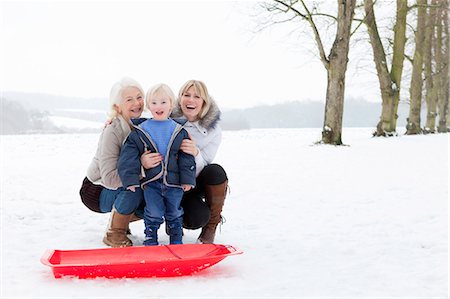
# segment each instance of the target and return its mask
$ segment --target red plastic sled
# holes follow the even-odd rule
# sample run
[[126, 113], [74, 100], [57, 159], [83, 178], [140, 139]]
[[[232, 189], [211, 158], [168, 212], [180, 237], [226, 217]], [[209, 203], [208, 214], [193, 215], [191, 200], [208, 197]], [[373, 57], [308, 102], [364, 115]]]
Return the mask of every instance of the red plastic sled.
[[229, 245], [207, 244], [186, 244], [182, 245], [146, 246], [141, 246], [118, 248], [110, 248], [79, 250], [47, 250], [41, 258], [42, 263], [51, 267], [55, 278], [60, 278], [63, 276], [76, 276], [80, 278], [107, 277], [107, 278], [138, 277], [166, 277], [188, 275], [198, 272], [211, 266], [219, 262], [228, 256], [243, 253], [235, 247]]

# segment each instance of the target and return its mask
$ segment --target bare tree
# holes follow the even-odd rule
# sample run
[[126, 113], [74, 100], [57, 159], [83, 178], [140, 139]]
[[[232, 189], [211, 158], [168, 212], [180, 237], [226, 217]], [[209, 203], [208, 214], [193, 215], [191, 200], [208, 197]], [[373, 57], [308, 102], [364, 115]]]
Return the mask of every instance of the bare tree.
[[423, 51], [424, 67], [425, 87], [427, 112], [426, 119], [426, 124], [423, 130], [424, 133], [435, 133], [436, 129], [437, 103], [437, 93], [435, 73], [433, 69], [433, 64], [434, 60], [432, 48], [435, 37], [435, 33], [437, 10], [438, 5], [437, 4], [439, 0], [432, 0], [431, 4], [428, 8], [426, 20], [426, 29], [424, 43], [424, 53]]
[[407, 129], [406, 134], [410, 135], [422, 133], [421, 124], [421, 114], [422, 92], [423, 80], [422, 76], [423, 72], [423, 60], [424, 44], [426, 25], [426, 18], [427, 0], [417, 0], [417, 8], [418, 12], [417, 17], [417, 22], [415, 36], [415, 48], [413, 60], [413, 65], [410, 89], [410, 110], [406, 128]]
[[449, 77], [450, 51], [448, 15], [449, 5], [448, 0], [439, 0], [439, 5], [436, 29], [436, 39], [434, 45], [435, 56], [436, 61], [437, 79], [438, 113], [439, 117], [438, 128], [438, 132], [449, 132], [449, 121], [450, 117], [449, 106]]
[[365, 18], [364, 22], [367, 26], [371, 44], [379, 82], [382, 101], [382, 110], [380, 119], [374, 136], [391, 136], [396, 135], [397, 118], [398, 106], [400, 98], [400, 93], [406, 38], [406, 17], [408, 9], [407, 4], [407, 0], [397, 0], [396, 13], [396, 22], [394, 28], [392, 63], [389, 71], [386, 53], [377, 26], [374, 8], [375, 4], [373, 0], [364, 0]]
[[356, 0], [337, 1], [338, 8], [337, 16], [327, 16], [336, 20], [336, 32], [333, 44], [328, 55], [326, 53], [322, 38], [315, 20], [316, 15], [325, 15], [318, 13], [313, 13], [311, 9], [301, 0], [273, 0], [273, 2], [265, 4], [265, 9], [272, 13], [283, 13], [288, 14], [287, 19], [289, 21], [300, 18], [308, 23], [313, 33], [319, 54], [320, 59], [324, 66], [327, 72], [327, 84], [325, 114], [321, 142], [327, 144], [342, 145], [342, 130], [345, 87], [345, 76], [347, 68], [351, 27], [354, 14]]

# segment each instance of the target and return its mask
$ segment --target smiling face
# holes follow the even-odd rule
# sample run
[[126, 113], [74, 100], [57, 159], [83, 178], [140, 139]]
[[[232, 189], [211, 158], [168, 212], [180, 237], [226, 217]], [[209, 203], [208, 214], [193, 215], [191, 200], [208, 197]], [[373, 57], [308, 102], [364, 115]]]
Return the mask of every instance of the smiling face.
[[113, 105], [118, 114], [122, 115], [125, 120], [129, 120], [133, 118], [139, 118], [143, 111], [144, 103], [144, 99], [143, 95], [139, 89], [135, 87], [127, 87], [122, 90], [121, 97], [121, 101], [119, 105]]
[[180, 101], [181, 110], [182, 110], [184, 116], [190, 121], [195, 121], [199, 119], [199, 114], [201, 113], [204, 102], [199, 93], [196, 91], [194, 86], [190, 86], [182, 95]]
[[154, 121], [155, 120], [166, 120], [169, 116], [171, 112], [172, 108], [172, 106], [170, 98], [166, 93], [162, 91], [158, 91], [150, 97], [147, 101], [147, 107], [150, 111], [152, 113]]

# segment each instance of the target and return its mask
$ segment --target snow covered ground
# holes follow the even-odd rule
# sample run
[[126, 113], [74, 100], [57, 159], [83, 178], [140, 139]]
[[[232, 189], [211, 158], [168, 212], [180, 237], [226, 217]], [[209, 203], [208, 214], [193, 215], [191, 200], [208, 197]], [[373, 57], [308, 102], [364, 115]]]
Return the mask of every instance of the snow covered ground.
[[49, 118], [56, 126], [66, 130], [69, 130], [73, 128], [80, 129], [96, 129], [100, 130], [104, 127], [104, 123], [92, 121], [82, 120], [75, 118], [64, 117], [58, 116], [50, 116]]
[[[350, 146], [337, 147], [312, 144], [320, 138], [320, 129], [283, 129], [224, 132], [223, 142], [216, 161], [224, 166], [229, 175], [231, 190], [224, 209], [226, 221], [217, 237], [217, 243], [234, 245], [244, 251], [243, 255], [229, 257], [218, 264], [193, 276], [173, 278], [129, 279], [94, 279], [82, 280], [74, 278], [54, 279], [50, 269], [40, 263], [39, 259], [46, 249], [70, 249], [106, 247], [101, 241], [109, 216], [91, 212], [80, 203], [78, 189], [97, 144], [98, 134], [1, 136], [1, 298], [157, 298], [179, 297], [202, 298], [220, 297], [267, 298], [449, 298], [449, 135], [401, 136], [394, 138], [370, 138], [371, 128], [359, 129], [344, 129], [343, 141]], [[141, 222], [132, 224], [133, 239], [138, 245], [143, 239], [143, 226]], [[194, 243], [200, 231], [185, 231], [184, 243]], [[162, 242], [168, 242], [167, 236], [161, 231]]]

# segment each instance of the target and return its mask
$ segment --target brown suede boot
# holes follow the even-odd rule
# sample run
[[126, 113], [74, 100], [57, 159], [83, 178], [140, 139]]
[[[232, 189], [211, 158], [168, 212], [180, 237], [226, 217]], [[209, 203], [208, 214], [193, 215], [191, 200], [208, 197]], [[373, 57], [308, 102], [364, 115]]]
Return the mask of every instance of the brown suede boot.
[[[129, 223], [141, 220], [143, 219], [141, 218], [140, 217], [133, 213], [131, 216]], [[128, 225], [126, 233], [126, 235], [130, 235], [132, 234], [130, 229], [129, 226], [130, 225]]]
[[202, 231], [198, 239], [199, 242], [205, 244], [210, 244], [214, 242], [215, 234], [217, 226], [221, 220], [221, 214], [224, 203], [225, 198], [228, 185], [228, 180], [223, 183], [218, 185], [205, 185], [205, 196], [206, 202], [210, 209], [211, 213], [210, 219], [207, 225], [202, 228]]
[[114, 208], [111, 212], [110, 221], [105, 235], [102, 241], [107, 245], [113, 247], [127, 247], [132, 246], [132, 242], [126, 235], [128, 227], [132, 214], [128, 215], [123, 215], [118, 212]]

